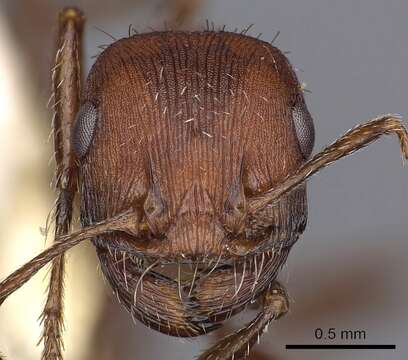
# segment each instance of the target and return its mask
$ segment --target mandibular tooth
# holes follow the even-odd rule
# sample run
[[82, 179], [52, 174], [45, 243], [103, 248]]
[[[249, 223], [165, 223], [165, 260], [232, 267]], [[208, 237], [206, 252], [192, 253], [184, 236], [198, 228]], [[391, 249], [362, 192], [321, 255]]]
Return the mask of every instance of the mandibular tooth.
[[257, 255], [255, 255], [254, 258], [254, 263], [255, 277], [258, 278], [258, 274], [257, 259]]
[[194, 271], [193, 277], [190, 288], [188, 296], [191, 296], [191, 294], [193, 290], [194, 285], [197, 274], [199, 263], [198, 261], [197, 261]]
[[181, 265], [179, 261], [178, 263], [178, 274], [177, 278], [178, 288], [178, 292], [180, 300], [182, 301], [181, 284]]
[[126, 254], [123, 250], [122, 252], [123, 262], [123, 272], [126, 288], [128, 290], [127, 276], [126, 267]]
[[233, 298], [238, 294], [243, 284], [244, 278], [245, 278], [246, 264], [246, 259], [244, 262], [242, 275], [240, 283], [237, 290], [234, 295]]
[[234, 258], [234, 265], [233, 263], [234, 269], [234, 277], [235, 291], [235, 295], [237, 292], [237, 272], [236, 265], [236, 261]]

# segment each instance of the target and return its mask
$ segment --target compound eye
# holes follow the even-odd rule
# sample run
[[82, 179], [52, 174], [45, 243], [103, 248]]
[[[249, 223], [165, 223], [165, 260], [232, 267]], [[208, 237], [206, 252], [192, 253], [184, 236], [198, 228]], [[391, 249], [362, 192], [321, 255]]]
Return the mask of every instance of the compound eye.
[[315, 133], [314, 129], [313, 120], [303, 100], [303, 99], [297, 101], [294, 106], [292, 112], [292, 116], [294, 124], [297, 137], [302, 154], [306, 160], [308, 159], [313, 149], [315, 137]]
[[78, 112], [76, 116], [73, 132], [72, 143], [74, 151], [78, 158], [82, 159], [88, 152], [94, 136], [98, 115], [97, 109], [92, 103], [88, 101], [83, 104]]

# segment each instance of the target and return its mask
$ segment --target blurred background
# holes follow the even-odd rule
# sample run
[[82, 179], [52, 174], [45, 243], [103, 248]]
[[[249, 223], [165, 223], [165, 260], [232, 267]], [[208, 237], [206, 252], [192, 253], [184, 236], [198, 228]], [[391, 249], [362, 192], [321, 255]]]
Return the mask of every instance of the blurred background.
[[[273, 0], [138, 0], [115, 1], [101, 0], [66, 1], [32, 0], [1, 0], [0, 7], [0, 279], [43, 249], [52, 240], [44, 238], [44, 226], [55, 197], [49, 185], [53, 175], [52, 141], [47, 141], [51, 116], [46, 104], [50, 94], [50, 71], [55, 52], [56, 14], [66, 5], [76, 5], [85, 12], [87, 19], [84, 35], [84, 74], [88, 72], [101, 45], [113, 41], [100, 28], [118, 38], [127, 36], [129, 24], [141, 32], [168, 27], [187, 29], [204, 29], [206, 19], [218, 26], [242, 29], [253, 23], [250, 34], [269, 41], [280, 31], [275, 45], [289, 53], [288, 57], [311, 92], [306, 94], [307, 103], [315, 121], [317, 151], [356, 124], [382, 113], [398, 113], [407, 118], [408, 2], [404, 0]], [[387, 137], [353, 156], [330, 167], [309, 181], [309, 223], [303, 237], [294, 248], [280, 276], [291, 297], [291, 311], [287, 316], [272, 325], [250, 359], [407, 359], [408, 324], [407, 255], [408, 172], [402, 161], [396, 139]], [[181, 340], [164, 336], [132, 322], [103, 281], [92, 246], [83, 244], [69, 252], [66, 282], [65, 355], [66, 360], [104, 359], [191, 359], [225, 333], [253, 316], [255, 312], [239, 317], [225, 330], [210, 336], [192, 340]], [[46, 269], [6, 301], [0, 310], [0, 351], [9, 360], [39, 359], [41, 345], [36, 347], [41, 331], [38, 319], [45, 301], [46, 275]], [[397, 345], [397, 351], [287, 351], [284, 344], [317, 342], [314, 336], [316, 328], [343, 330], [365, 330], [367, 343], [389, 343]]]

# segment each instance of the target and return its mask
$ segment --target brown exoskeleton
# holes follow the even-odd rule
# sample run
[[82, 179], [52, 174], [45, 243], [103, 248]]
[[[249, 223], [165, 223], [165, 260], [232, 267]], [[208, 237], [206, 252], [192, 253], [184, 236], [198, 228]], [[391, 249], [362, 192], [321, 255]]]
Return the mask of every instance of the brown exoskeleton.
[[[305, 104], [301, 87], [290, 64], [282, 53], [270, 44], [247, 36], [223, 31], [181, 32], [156, 32], [132, 36], [113, 43], [99, 56], [88, 77], [84, 88], [80, 93], [80, 38], [83, 22], [82, 14], [77, 9], [65, 9], [60, 16], [59, 43], [53, 77], [56, 114], [54, 125], [57, 169], [56, 185], [59, 192], [56, 215], [55, 244], [26, 264], [0, 283], [0, 304], [42, 267], [52, 260], [52, 270], [48, 296], [43, 315], [44, 360], [62, 359], [62, 307], [64, 252], [84, 240], [91, 240], [95, 246], [104, 274], [131, 316], [156, 330], [173, 336], [190, 337], [208, 333], [252, 302], [259, 300], [263, 310], [250, 324], [220, 341], [199, 359], [235, 359], [247, 357], [250, 349], [269, 323], [286, 313], [289, 305], [284, 288], [275, 280], [292, 247], [306, 227], [307, 210], [305, 181], [324, 166], [361, 148], [385, 134], [397, 133], [404, 156], [408, 158], [408, 135], [397, 116], [385, 115], [354, 128], [321, 152], [310, 158], [314, 141], [313, 122]], [[80, 197], [82, 230], [69, 234], [74, 199]]]

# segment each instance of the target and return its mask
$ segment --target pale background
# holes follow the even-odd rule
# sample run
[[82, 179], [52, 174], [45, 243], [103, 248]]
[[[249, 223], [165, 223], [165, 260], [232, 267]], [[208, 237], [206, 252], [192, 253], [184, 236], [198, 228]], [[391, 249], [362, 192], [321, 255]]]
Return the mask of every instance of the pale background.
[[[282, 31], [275, 44], [283, 50], [291, 51], [289, 58], [312, 93], [307, 95], [307, 103], [314, 117], [317, 137], [315, 152], [355, 125], [381, 113], [399, 113], [407, 119], [408, 5], [407, 0], [292, 0], [124, 1], [28, 1], [1, 0], [0, 9], [0, 279], [44, 248], [41, 232], [54, 197], [49, 187], [53, 165], [47, 166], [52, 146], [46, 142], [51, 118], [45, 108], [49, 92], [49, 73], [54, 51], [55, 15], [65, 4], [77, 5], [85, 11], [88, 20], [85, 31], [85, 72], [89, 71], [98, 45], [111, 42], [110, 38], [93, 28], [98, 26], [117, 37], [125, 36], [130, 22], [140, 31], [149, 31], [149, 26], [162, 30], [165, 19], [170, 24], [180, 12], [186, 15], [184, 28], [202, 29], [206, 18], [218, 25], [226, 24], [230, 29], [243, 28], [254, 22], [251, 35], [262, 33], [262, 39], [271, 41], [277, 30]], [[384, 138], [363, 151], [326, 169], [309, 181], [309, 223], [302, 239], [293, 249], [281, 276], [292, 298], [290, 314], [272, 326], [252, 355], [251, 359], [406, 359], [408, 355], [408, 321], [407, 258], [408, 168], [403, 166], [396, 139]], [[66, 359], [133, 359], [191, 359], [215, 340], [217, 335], [196, 340], [182, 341], [153, 332], [139, 324], [133, 325], [102, 280], [91, 245], [85, 244], [70, 252], [66, 299]], [[9, 298], [0, 310], [0, 351], [11, 360], [39, 359], [40, 347], [35, 346], [41, 332], [37, 319], [41, 311], [46, 284], [44, 270], [35, 279]], [[316, 327], [343, 329], [366, 330], [368, 343], [395, 343], [398, 351], [286, 351], [283, 346], [288, 343], [309, 343], [314, 341], [314, 331]]]

